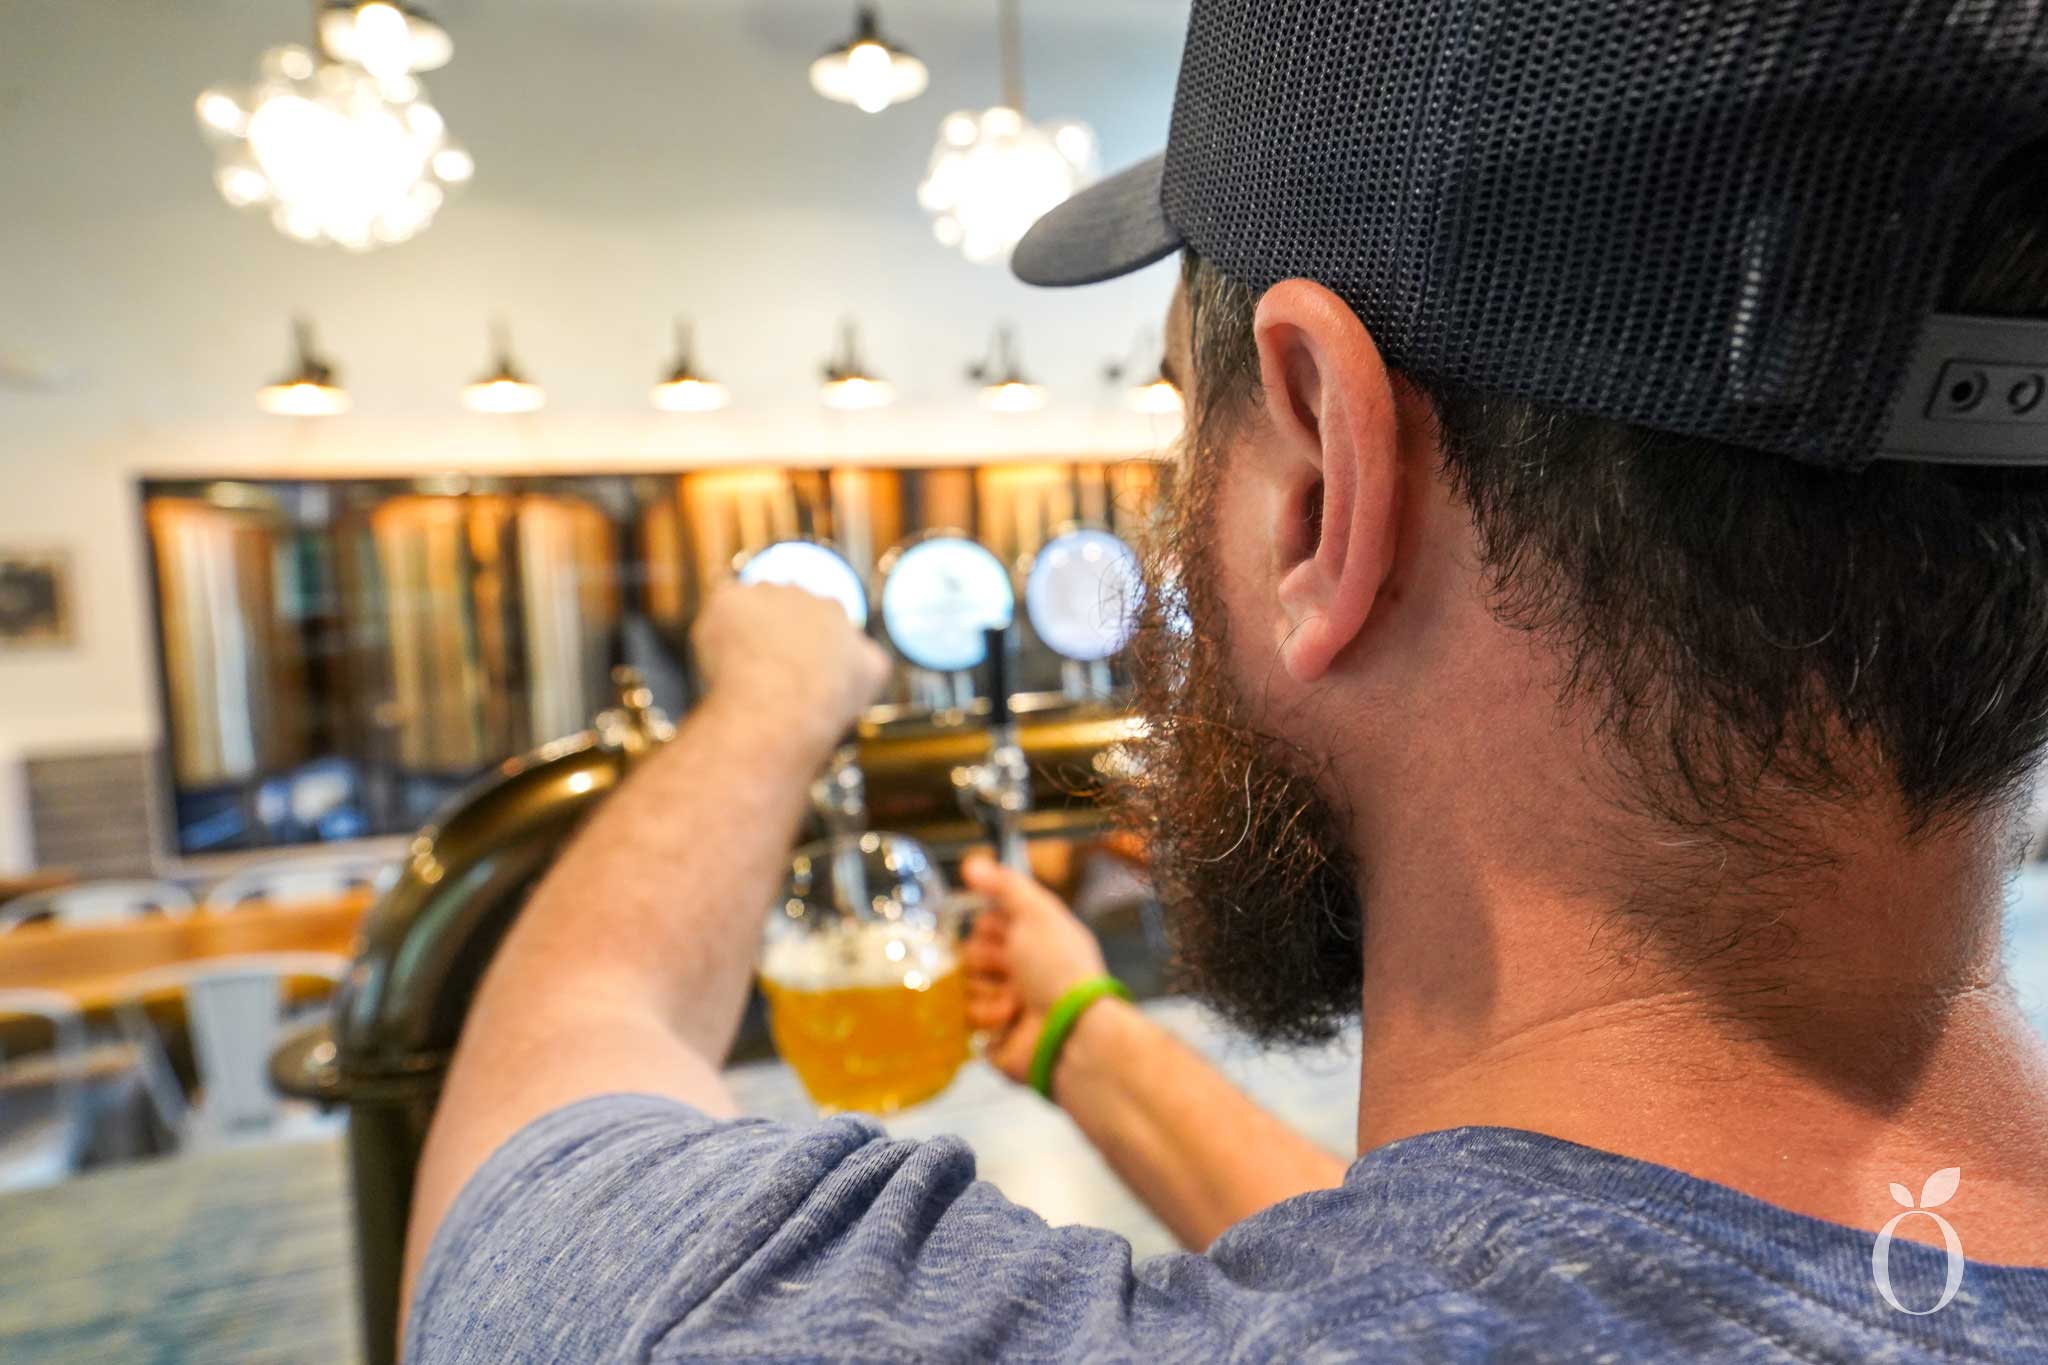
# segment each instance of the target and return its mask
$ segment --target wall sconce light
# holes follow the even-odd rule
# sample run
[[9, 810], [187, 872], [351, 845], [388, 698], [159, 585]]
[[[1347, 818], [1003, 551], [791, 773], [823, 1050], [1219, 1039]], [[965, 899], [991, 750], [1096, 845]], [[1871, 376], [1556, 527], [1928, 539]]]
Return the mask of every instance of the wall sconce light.
[[259, 390], [257, 397], [259, 407], [265, 412], [285, 416], [313, 417], [337, 415], [349, 411], [349, 394], [337, 383], [334, 368], [316, 353], [310, 321], [300, 318], [293, 321], [295, 367], [290, 373]]
[[1151, 359], [1164, 350], [1156, 332], [1148, 328], [1140, 332], [1129, 354], [1124, 359], [1111, 361], [1104, 369], [1104, 382], [1122, 389], [1122, 404], [1132, 412], [1153, 416], [1183, 416], [1185, 411], [1184, 395], [1166, 375], [1163, 357], [1158, 362]]
[[821, 399], [825, 406], [840, 411], [870, 410], [887, 406], [895, 400], [894, 385], [871, 374], [859, 354], [856, 324], [849, 319], [842, 325], [841, 350], [825, 367]]
[[969, 368], [968, 377], [980, 385], [979, 401], [987, 411], [1005, 414], [1020, 414], [1042, 410], [1050, 402], [1046, 388], [1025, 377], [1015, 357], [1012, 330], [1007, 326], [999, 326], [995, 332], [988, 357]]
[[466, 387], [461, 395], [464, 406], [475, 412], [491, 414], [517, 414], [534, 412], [545, 406], [546, 394], [542, 387], [525, 378], [512, 361], [508, 330], [503, 323], [495, 323], [492, 329], [494, 353], [493, 368]]
[[704, 378], [694, 371], [693, 332], [689, 323], [679, 319], [676, 324], [677, 355], [673, 367], [665, 378], [654, 386], [651, 396], [654, 407], [663, 411], [677, 413], [704, 413], [722, 409], [730, 403], [730, 392], [724, 384]]

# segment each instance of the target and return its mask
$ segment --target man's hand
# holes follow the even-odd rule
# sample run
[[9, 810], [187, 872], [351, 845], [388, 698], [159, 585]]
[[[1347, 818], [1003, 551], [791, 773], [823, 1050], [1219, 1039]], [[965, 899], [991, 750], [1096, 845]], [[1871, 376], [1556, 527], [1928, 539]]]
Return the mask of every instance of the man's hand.
[[[1315, 1146], [1247, 1099], [1217, 1071], [1134, 1005], [1110, 997], [1091, 1004], [1066, 1041], [1052, 1095], [1139, 1198], [1190, 1248], [1203, 1249], [1229, 1225], [1284, 1198], [1341, 1183], [1346, 1164]], [[1008, 1078], [1026, 1082], [1047, 1011], [1069, 987], [1105, 972], [1104, 956], [1092, 933], [1050, 890], [978, 854], [962, 866], [965, 883], [988, 900], [965, 949], [969, 1022], [993, 1036], [985, 1058]]]
[[991, 1035], [986, 1060], [1019, 1084], [1028, 1079], [1032, 1058], [1048, 1010], [1070, 987], [1107, 971], [1096, 937], [1057, 896], [1032, 879], [1002, 866], [984, 854], [975, 854], [961, 868], [965, 885], [988, 900], [987, 908], [977, 916], [965, 951], [969, 1026]]
[[840, 605], [791, 586], [728, 584], [716, 590], [696, 620], [692, 633], [698, 667], [708, 683], [707, 703], [733, 703], [755, 714], [772, 716], [820, 736], [825, 745], [838, 742], [887, 681], [890, 665], [885, 651], [851, 625]]

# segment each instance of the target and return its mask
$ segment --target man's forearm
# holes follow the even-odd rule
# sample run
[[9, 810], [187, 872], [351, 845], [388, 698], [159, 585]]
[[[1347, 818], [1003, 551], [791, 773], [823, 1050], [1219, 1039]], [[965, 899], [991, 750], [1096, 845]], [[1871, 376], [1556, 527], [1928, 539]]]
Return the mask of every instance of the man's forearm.
[[408, 1244], [409, 1273], [461, 1185], [506, 1138], [543, 1113], [595, 1094], [634, 1090], [667, 1095], [719, 1114], [730, 1110], [718, 1071], [743, 1011], [760, 923], [783, 877], [812, 776], [829, 755], [832, 740], [814, 728], [713, 698], [689, 718], [671, 745], [647, 759], [579, 832], [528, 901], [487, 971], [467, 1018], [421, 1167]]
[[1231, 1225], [1288, 1197], [1340, 1184], [1346, 1163], [1315, 1145], [1250, 1100], [1203, 1059], [1132, 1005], [1109, 998], [1090, 1007], [1070, 1035], [1053, 1080], [1053, 1094], [1118, 1174], [1187, 1247], [1202, 1250]]
[[580, 1011], [592, 1003], [572, 982], [604, 990], [614, 1003], [654, 1009], [696, 1054], [715, 1062], [729, 1049], [745, 1000], [761, 922], [787, 872], [790, 849], [806, 807], [810, 783], [831, 752], [829, 738], [716, 698], [691, 716], [673, 743], [647, 760], [617, 795], [600, 807], [536, 889], [483, 984], [479, 1007], [508, 995], [520, 1010]]

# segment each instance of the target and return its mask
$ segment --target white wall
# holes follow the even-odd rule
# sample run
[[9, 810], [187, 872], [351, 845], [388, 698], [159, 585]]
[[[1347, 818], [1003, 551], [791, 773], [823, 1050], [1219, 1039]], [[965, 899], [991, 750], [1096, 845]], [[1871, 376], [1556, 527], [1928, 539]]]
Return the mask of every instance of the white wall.
[[[805, 461], [1148, 449], [1172, 432], [1118, 411], [1099, 370], [1163, 309], [1172, 267], [1092, 290], [1041, 294], [935, 244], [913, 196], [942, 115], [996, 102], [993, 0], [883, 0], [885, 25], [932, 66], [933, 88], [922, 100], [872, 118], [816, 98], [804, 82], [807, 61], [850, 27], [851, 0], [448, 0], [428, 6], [454, 33], [456, 61], [428, 81], [436, 101], [478, 160], [477, 178], [415, 242], [360, 257], [294, 243], [218, 200], [190, 104], [205, 85], [247, 82], [264, 47], [304, 36], [310, 4], [291, 0], [0, 0], [0, 352], [67, 376], [52, 392], [0, 391], [0, 546], [67, 547], [76, 561], [77, 646], [60, 652], [0, 654], [0, 755], [151, 741], [156, 728], [134, 481], [141, 473], [664, 466], [755, 458]], [[1113, 169], [1163, 144], [1186, 9], [1184, 0], [1023, 0], [1030, 111], [1094, 122]], [[355, 398], [354, 414], [322, 423], [259, 415], [252, 391], [286, 365], [288, 315], [308, 311]], [[981, 414], [961, 373], [999, 318], [1017, 323], [1025, 362], [1056, 391], [1054, 410], [1004, 420]], [[899, 385], [904, 401], [888, 413], [834, 418], [815, 404], [816, 373], [842, 313], [860, 317], [872, 363]], [[645, 406], [676, 311], [697, 318], [701, 365], [734, 386], [736, 410], [707, 418], [668, 417]], [[470, 416], [455, 391], [484, 364], [486, 319], [509, 319], [521, 361], [552, 395], [547, 412], [524, 420]], [[18, 816], [0, 779], [0, 866], [19, 859]]]

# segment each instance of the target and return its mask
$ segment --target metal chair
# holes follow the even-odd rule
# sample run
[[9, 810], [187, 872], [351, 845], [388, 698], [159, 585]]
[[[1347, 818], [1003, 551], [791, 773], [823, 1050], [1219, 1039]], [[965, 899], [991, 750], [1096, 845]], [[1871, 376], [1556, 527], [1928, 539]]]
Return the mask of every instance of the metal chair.
[[[321, 1116], [309, 1104], [281, 1099], [268, 1082], [267, 1061], [285, 1020], [283, 984], [298, 977], [338, 982], [348, 964], [343, 956], [317, 953], [269, 953], [220, 958], [175, 964], [140, 974], [126, 983], [117, 1011], [123, 1030], [142, 1054], [144, 1083], [159, 1118], [184, 1148], [219, 1147], [244, 1141], [318, 1135], [337, 1130], [342, 1116]], [[197, 1085], [189, 1098], [179, 1083], [145, 1003], [171, 994], [181, 996], [191, 1041]]]
[[332, 901], [359, 890], [382, 890], [396, 877], [396, 866], [382, 863], [330, 860], [281, 862], [247, 868], [224, 879], [207, 893], [203, 907], [210, 912], [228, 912], [250, 903], [285, 906]]
[[[57, 992], [27, 989], [0, 990], [0, 1020], [34, 1018], [50, 1024], [53, 1047], [9, 1060], [0, 1049], [0, 1133], [0, 1190], [13, 1190], [57, 1183], [69, 1177], [76, 1169], [88, 1142], [90, 1121], [84, 1075], [86, 1036], [83, 1015], [70, 998]], [[27, 1068], [46, 1059], [54, 1065], [42, 1068], [43, 1075], [26, 1076]]]
[[184, 887], [172, 882], [152, 880], [107, 880], [80, 884], [18, 897], [0, 906], [0, 933], [35, 920], [51, 920], [69, 927], [96, 926], [123, 922], [150, 913], [179, 917], [192, 913], [195, 901]]

